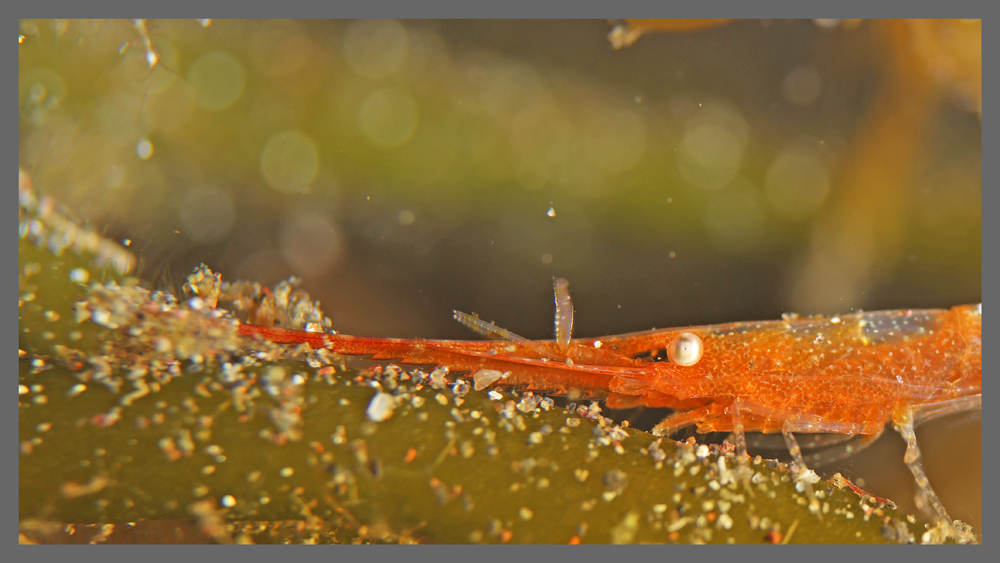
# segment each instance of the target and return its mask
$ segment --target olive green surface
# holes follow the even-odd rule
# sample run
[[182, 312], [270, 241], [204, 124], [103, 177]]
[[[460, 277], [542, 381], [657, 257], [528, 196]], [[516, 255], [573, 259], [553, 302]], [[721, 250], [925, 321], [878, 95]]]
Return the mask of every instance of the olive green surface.
[[[129, 384], [114, 390], [93, 380], [80, 391], [82, 373], [51, 357], [56, 344], [92, 353], [95, 343], [123, 338], [123, 330], [112, 331], [93, 322], [75, 323], [73, 304], [85, 297], [86, 285], [69, 281], [69, 270], [88, 265], [89, 256], [67, 253], [60, 257], [22, 237], [18, 261], [22, 275], [19, 328], [22, 358], [19, 364], [19, 518], [24, 522], [118, 523], [189, 518], [204, 526], [208, 515], [228, 522], [327, 521], [347, 540], [511, 543], [764, 542], [816, 543], [891, 542], [899, 537], [920, 540], [924, 524], [821, 482], [816, 485], [823, 514], [811, 514], [805, 496], [795, 491], [787, 468], [767, 461], [753, 464], [752, 486], [743, 486], [732, 454], [718, 456], [718, 449], [677, 443], [636, 430], [611, 425], [593, 410], [575, 412], [502, 389], [499, 401], [450, 377], [416, 381], [412, 371], [388, 369], [375, 376], [312, 367], [301, 361], [264, 362], [245, 368], [238, 385], [228, 385], [218, 359], [199, 364], [184, 362], [183, 374], [129, 404], [120, 404]], [[381, 422], [372, 421], [367, 409], [379, 391], [393, 395], [392, 416]], [[276, 415], [301, 408], [300, 436], [276, 423]], [[240, 402], [231, 388], [238, 386], [260, 395]], [[111, 425], [100, 417], [121, 406], [120, 418]]]

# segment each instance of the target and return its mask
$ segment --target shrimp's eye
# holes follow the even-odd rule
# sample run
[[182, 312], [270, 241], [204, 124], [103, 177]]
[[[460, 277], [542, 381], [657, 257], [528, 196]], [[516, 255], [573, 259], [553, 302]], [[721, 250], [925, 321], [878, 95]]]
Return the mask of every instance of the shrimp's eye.
[[666, 349], [668, 358], [671, 362], [683, 366], [690, 366], [695, 364], [701, 359], [703, 352], [703, 344], [701, 338], [694, 334], [689, 332], [683, 332], [671, 341]]

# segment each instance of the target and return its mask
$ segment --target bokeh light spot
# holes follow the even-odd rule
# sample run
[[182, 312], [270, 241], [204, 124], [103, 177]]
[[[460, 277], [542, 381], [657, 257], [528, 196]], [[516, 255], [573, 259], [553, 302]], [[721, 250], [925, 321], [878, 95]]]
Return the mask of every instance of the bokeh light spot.
[[239, 99], [243, 93], [246, 81], [246, 74], [242, 63], [232, 55], [224, 51], [214, 51], [204, 55], [193, 63], [188, 73], [187, 82], [195, 92], [198, 105], [204, 109], [212, 111], [218, 111], [229, 107]]
[[610, 174], [620, 173], [636, 166], [643, 156], [646, 148], [646, 132], [645, 125], [636, 112], [627, 109], [607, 112], [593, 120], [592, 127], [593, 131], [587, 140], [588, 157], [591, 163], [600, 170]]
[[261, 172], [268, 185], [277, 190], [287, 192], [301, 192], [310, 185], [317, 175], [319, 166], [319, 156], [314, 141], [297, 131], [289, 130], [275, 135], [268, 140], [261, 152], [260, 161]]
[[784, 79], [782, 85], [782, 94], [787, 101], [794, 105], [801, 107], [809, 106], [821, 95], [823, 87], [822, 79], [819, 73], [814, 67], [806, 65], [795, 68]]
[[693, 113], [686, 124], [685, 131], [678, 151], [679, 169], [682, 176], [690, 183], [706, 189], [717, 189], [729, 183], [736, 175], [740, 167], [749, 135], [746, 121], [739, 112], [725, 105], [714, 103], [707, 103]]
[[136, 151], [139, 158], [143, 160], [147, 160], [152, 157], [154, 151], [154, 147], [152, 143], [147, 139], [143, 138], [137, 143], [136, 147]]
[[343, 242], [341, 233], [331, 220], [323, 215], [309, 211], [302, 211], [289, 218], [282, 227], [280, 235], [280, 246], [283, 258], [296, 274], [304, 277], [321, 275], [329, 271], [342, 254]]
[[179, 212], [183, 234], [190, 240], [196, 243], [207, 244], [217, 242], [225, 238], [230, 232], [235, 222], [236, 216], [235, 207], [230, 195], [218, 189], [209, 187], [189, 191], [182, 199]]
[[414, 212], [408, 209], [404, 209], [399, 212], [398, 216], [398, 220], [401, 225], [408, 226], [413, 224], [416, 220], [416, 216]]
[[409, 49], [407, 32], [397, 20], [363, 20], [353, 23], [347, 30], [343, 39], [343, 54], [348, 64], [357, 74], [371, 78], [380, 78], [394, 74], [403, 67]]
[[738, 179], [730, 185], [720, 190], [709, 200], [705, 209], [704, 223], [713, 244], [720, 250], [728, 253], [739, 254], [751, 251], [759, 245], [764, 230], [765, 218], [764, 207], [758, 189], [746, 182]]
[[66, 95], [67, 89], [65, 82], [57, 73], [45, 68], [35, 68], [26, 73], [19, 81], [19, 112], [21, 117], [29, 122], [37, 125], [45, 123], [51, 112], [59, 108], [61, 102]]
[[790, 221], [800, 221], [809, 218], [821, 207], [829, 192], [831, 182], [829, 174], [823, 163], [815, 156], [802, 149], [792, 147], [782, 152], [770, 167], [765, 178], [765, 192], [769, 206], [777, 216]]
[[386, 88], [374, 92], [366, 98], [359, 109], [357, 116], [358, 127], [367, 140], [376, 145], [387, 148], [403, 145], [411, 138], [416, 129], [418, 121], [417, 103], [409, 93], [393, 88]]

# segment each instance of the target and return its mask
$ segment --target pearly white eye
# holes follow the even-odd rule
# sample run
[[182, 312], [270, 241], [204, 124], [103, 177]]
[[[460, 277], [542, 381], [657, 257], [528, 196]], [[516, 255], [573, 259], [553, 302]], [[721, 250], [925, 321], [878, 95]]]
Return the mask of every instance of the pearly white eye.
[[668, 358], [670, 362], [683, 366], [690, 366], [695, 364], [701, 359], [703, 352], [703, 344], [701, 338], [694, 334], [689, 332], [683, 332], [671, 341], [666, 348]]

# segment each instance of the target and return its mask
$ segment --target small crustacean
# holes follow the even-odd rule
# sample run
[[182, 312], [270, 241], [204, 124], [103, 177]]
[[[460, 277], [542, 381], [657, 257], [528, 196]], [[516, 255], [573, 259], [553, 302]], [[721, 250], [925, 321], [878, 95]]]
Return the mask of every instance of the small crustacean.
[[[955, 533], [952, 521], [931, 487], [922, 467], [913, 426], [927, 419], [981, 408], [981, 305], [958, 306], [947, 310], [909, 310], [864, 312], [832, 317], [787, 315], [781, 320], [661, 329], [608, 337], [571, 339], [573, 312], [566, 280], [556, 279], [556, 340], [531, 341], [466, 313], [454, 312], [457, 321], [498, 340], [474, 341], [369, 338], [241, 324], [240, 333], [282, 343], [306, 343], [341, 353], [413, 364], [435, 364], [471, 374], [478, 389], [491, 384], [522, 386], [534, 390], [605, 399], [609, 408], [666, 407], [675, 411], [652, 429], [654, 434], [667, 435], [694, 424], [699, 432], [732, 432], [740, 460], [746, 460], [745, 432], [781, 433], [802, 478], [809, 473], [794, 434], [829, 434], [832, 442], [858, 438], [854, 450], [873, 442], [890, 422], [907, 442], [904, 461], [912, 473], [921, 496], [949, 536]], [[802, 485], [812, 498], [807, 480]]]

